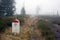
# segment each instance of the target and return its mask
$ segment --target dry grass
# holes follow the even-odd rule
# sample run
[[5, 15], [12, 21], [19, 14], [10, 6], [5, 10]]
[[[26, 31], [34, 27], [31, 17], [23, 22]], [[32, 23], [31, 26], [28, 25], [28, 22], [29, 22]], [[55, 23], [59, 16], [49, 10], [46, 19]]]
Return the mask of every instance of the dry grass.
[[8, 29], [7, 28], [3, 34], [1, 34], [1, 40], [29, 40], [30, 32], [29, 23], [28, 25], [29, 20], [28, 23], [25, 19], [25, 24], [22, 26], [20, 26], [20, 33], [16, 35], [14, 35], [13, 36], [12, 29], [10, 26]]
[[[10, 27], [4, 31], [6, 32], [2, 34], [1, 35], [1, 40], [30, 40], [30, 35], [31, 37], [30, 33], [31, 35], [31, 31], [30, 27], [32, 23], [33, 25], [34, 23], [36, 27], [37, 27], [36, 24], [37, 19], [36, 21], [35, 19], [35, 22], [33, 23], [31, 19], [29, 18], [25, 18], [25, 20], [24, 18], [25, 22], [23, 26], [20, 26], [20, 33], [16, 35], [15, 36], [12, 32], [12, 28]], [[37, 35], [37, 37], [41, 37], [40, 38], [38, 38], [42, 40], [41, 35], [38, 29], [38, 28], [36, 28], [35, 31]]]

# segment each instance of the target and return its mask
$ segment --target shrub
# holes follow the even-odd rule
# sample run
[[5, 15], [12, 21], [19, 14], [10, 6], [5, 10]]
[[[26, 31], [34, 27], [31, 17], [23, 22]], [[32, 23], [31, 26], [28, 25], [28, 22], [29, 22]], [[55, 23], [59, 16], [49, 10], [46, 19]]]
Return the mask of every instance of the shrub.
[[[49, 26], [48, 22], [42, 20], [38, 20], [37, 25], [39, 29], [40, 31], [41, 29], [41, 33], [44, 38], [45, 36], [45, 40], [51, 40], [49, 39], [53, 40], [53, 33], [51, 31], [49, 27]], [[51, 36], [52, 34], [52, 37], [49, 36]]]
[[4, 18], [0, 19], [0, 33], [5, 31], [5, 29], [9, 27], [10, 25], [11, 27], [11, 21], [13, 18], [2, 17]]
[[52, 22], [52, 23], [60, 25], [60, 20], [56, 20]]
[[18, 19], [20, 20], [20, 25], [22, 26], [24, 24], [24, 20], [23, 17], [19, 17]]
[[3, 33], [7, 25], [5, 24], [4, 20], [0, 19], [0, 34], [2, 31]]

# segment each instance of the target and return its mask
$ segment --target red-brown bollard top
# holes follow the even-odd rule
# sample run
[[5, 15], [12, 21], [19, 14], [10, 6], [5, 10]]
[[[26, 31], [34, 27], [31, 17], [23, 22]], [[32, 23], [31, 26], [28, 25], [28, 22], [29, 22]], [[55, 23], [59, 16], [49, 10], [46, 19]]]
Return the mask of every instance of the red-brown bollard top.
[[18, 19], [14, 19], [12, 22], [18, 23], [20, 21]]

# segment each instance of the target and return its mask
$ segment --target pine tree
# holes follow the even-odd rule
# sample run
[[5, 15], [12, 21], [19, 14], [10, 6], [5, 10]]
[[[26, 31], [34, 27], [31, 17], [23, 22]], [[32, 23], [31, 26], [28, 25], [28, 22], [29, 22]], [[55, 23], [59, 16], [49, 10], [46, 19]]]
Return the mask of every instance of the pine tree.
[[23, 7], [21, 10], [21, 16], [26, 16], [25, 8]]
[[[2, 0], [2, 2], [0, 3], [0, 16], [12, 16], [14, 13], [15, 9], [14, 9], [16, 7], [13, 5], [15, 3], [14, 0]], [[14, 10], [13, 9], [14, 9]]]

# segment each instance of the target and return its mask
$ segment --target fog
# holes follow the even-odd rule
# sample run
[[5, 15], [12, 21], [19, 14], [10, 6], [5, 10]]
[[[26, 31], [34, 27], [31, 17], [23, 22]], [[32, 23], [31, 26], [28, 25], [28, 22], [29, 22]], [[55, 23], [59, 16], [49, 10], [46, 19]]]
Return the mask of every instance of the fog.
[[57, 15], [57, 10], [59, 15], [60, 13], [60, 0], [15, 0], [16, 2], [16, 10], [17, 14], [20, 14], [21, 12], [21, 8], [24, 6], [27, 14], [37, 14], [37, 10], [36, 10], [38, 6], [40, 9], [38, 14], [43, 15], [54, 15], [52, 14]]

